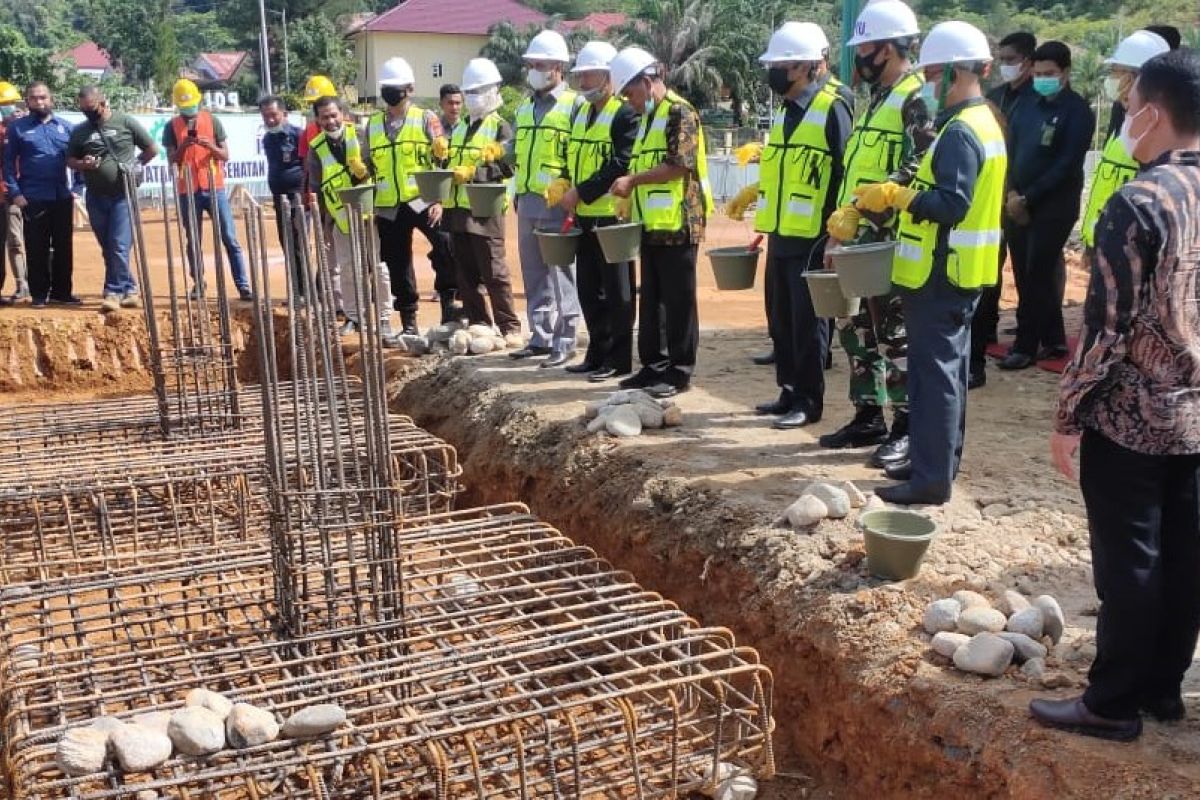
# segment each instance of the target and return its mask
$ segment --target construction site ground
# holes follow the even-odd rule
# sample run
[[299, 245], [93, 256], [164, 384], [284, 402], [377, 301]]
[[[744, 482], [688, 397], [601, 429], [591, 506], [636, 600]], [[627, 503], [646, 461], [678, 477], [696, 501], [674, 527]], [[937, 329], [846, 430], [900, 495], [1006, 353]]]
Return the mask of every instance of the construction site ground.
[[[1096, 597], [1091, 586], [1087, 530], [1078, 490], [1052, 470], [1046, 448], [1058, 376], [1037, 369], [1013, 374], [990, 369], [988, 386], [970, 394], [967, 451], [952, 503], [929, 511], [942, 527], [918, 579], [890, 584], [867, 576], [861, 535], [850, 520], [824, 522], [812, 532], [795, 532], [778, 523], [783, 510], [814, 478], [849, 479], [868, 491], [882, 476], [865, 465], [866, 451], [822, 451], [815, 439], [849, 419], [845, 362], [839, 351], [829, 374], [825, 418], [813, 428], [779, 433], [750, 409], [776, 394], [772, 369], [751, 365], [750, 356], [766, 348], [760, 279], [754, 292], [719, 293], [704, 257], [699, 268], [702, 338], [694, 389], [678, 398], [685, 425], [620, 442], [583, 431], [583, 403], [608, 391], [555, 370], [537, 370], [497, 354], [459, 359], [392, 356], [387, 365], [392, 406], [458, 448], [467, 490], [459, 506], [520, 500], [547, 521], [674, 601], [702, 623], [729, 627], [743, 645], [754, 647], [775, 673], [776, 750], [782, 772], [760, 797], [1082, 797], [1155, 798], [1200, 796], [1200, 669], [1192, 669], [1185, 690], [1190, 720], [1174, 725], [1149, 724], [1137, 744], [1112, 744], [1042, 729], [1028, 719], [1027, 701], [1048, 691], [1013, 673], [991, 680], [962, 675], [930, 652], [919, 618], [928, 601], [966, 587], [993, 594], [1005, 588], [1058, 597], [1069, 623], [1062, 643], [1050, 654], [1048, 671], [1061, 697], [1081, 689], [1094, 649]], [[141, 314], [127, 310], [104, 318], [97, 310], [103, 268], [90, 232], [76, 234], [76, 291], [88, 302], [81, 308], [0, 308], [0, 403], [24, 403], [145, 392], [151, 387]], [[250, 314], [242, 309], [236, 316], [242, 380], [254, 381]], [[716, 219], [705, 247], [750, 241], [750, 226]], [[161, 223], [146, 222], [153, 268], [165, 264]], [[420, 238], [414, 249], [423, 296], [433, 285]], [[1073, 263], [1068, 298], [1081, 300], [1086, 278]], [[520, 273], [511, 229], [509, 260], [520, 301]], [[274, 293], [283, 296], [282, 256], [278, 253]], [[421, 323], [435, 323], [436, 304], [425, 303]], [[1007, 292], [1003, 327], [1012, 325], [1011, 292]]]

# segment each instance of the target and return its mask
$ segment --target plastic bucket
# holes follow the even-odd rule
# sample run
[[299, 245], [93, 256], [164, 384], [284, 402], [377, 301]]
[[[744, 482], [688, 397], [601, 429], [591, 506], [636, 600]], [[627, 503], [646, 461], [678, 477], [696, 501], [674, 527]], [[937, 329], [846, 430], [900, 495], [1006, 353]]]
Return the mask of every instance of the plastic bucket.
[[859, 297], [845, 297], [837, 272], [823, 270], [806, 272], [805, 276], [815, 314], [819, 318], [845, 318], [857, 315], [860, 305]]
[[892, 580], [904, 580], [917, 576], [931, 542], [938, 531], [938, 526], [930, 517], [916, 512], [897, 509], [882, 509], [862, 513], [858, 521], [864, 532], [868, 571], [874, 576]]
[[337, 191], [343, 203], [348, 206], [353, 206], [357, 205], [361, 207], [361, 212], [365, 217], [374, 213], [374, 194], [375, 184], [370, 183], [353, 186]]
[[453, 184], [453, 170], [432, 169], [413, 173], [422, 200], [427, 203], [443, 203], [449, 198]]
[[472, 216], [479, 218], [487, 218], [500, 216], [504, 215], [507, 187], [504, 183], [485, 183], [483, 184], [466, 184], [465, 188], [471, 211]]
[[606, 262], [610, 264], [619, 264], [634, 260], [639, 256], [642, 231], [642, 226], [640, 222], [629, 222], [593, 228], [599, 242]]
[[750, 289], [754, 286], [759, 256], [762, 251], [761, 247], [750, 250], [742, 246], [710, 249], [708, 253], [712, 266], [718, 290], [728, 291]]
[[888, 294], [891, 290], [892, 284], [891, 278], [894, 251], [897, 244], [894, 240], [832, 248], [827, 253], [841, 282], [844, 295], [852, 297], [874, 297]]
[[568, 267], [574, 262], [579, 241], [582, 231], [578, 229], [571, 229], [564, 233], [552, 230], [539, 230], [535, 231], [543, 261], [549, 266], [560, 267]]

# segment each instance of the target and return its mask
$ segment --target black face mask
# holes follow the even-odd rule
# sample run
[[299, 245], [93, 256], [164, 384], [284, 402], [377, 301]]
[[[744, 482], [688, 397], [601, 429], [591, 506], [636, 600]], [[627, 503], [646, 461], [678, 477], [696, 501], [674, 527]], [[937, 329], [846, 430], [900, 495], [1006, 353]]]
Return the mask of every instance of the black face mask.
[[786, 94], [795, 82], [787, 76], [791, 70], [787, 67], [770, 67], [768, 70], [768, 84], [772, 91], [782, 96]]
[[399, 87], [391, 86], [385, 86], [381, 88], [381, 97], [386, 104], [390, 106], [395, 106], [400, 104], [407, 98], [408, 94], [407, 90]]
[[84, 116], [91, 122], [94, 124], [100, 123], [102, 119], [102, 111], [98, 109], [91, 109], [83, 112]]
[[855, 53], [855, 67], [858, 74], [863, 80], [869, 83], [876, 83], [881, 77], [882, 69], [875, 64], [875, 60], [879, 54], [881, 48], [877, 48], [864, 57]]

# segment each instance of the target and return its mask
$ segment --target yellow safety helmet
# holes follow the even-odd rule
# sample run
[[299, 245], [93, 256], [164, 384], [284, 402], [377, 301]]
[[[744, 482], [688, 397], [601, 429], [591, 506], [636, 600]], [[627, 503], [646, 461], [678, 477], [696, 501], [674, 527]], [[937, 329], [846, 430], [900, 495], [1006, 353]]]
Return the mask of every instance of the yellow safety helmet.
[[12, 83], [5, 81], [0, 81], [0, 105], [10, 105], [21, 101], [21, 95], [18, 89]]
[[174, 105], [180, 108], [186, 108], [198, 106], [202, 100], [200, 91], [195, 83], [192, 80], [184, 78], [177, 81], [174, 85], [172, 93], [172, 97]]
[[307, 81], [304, 92], [304, 98], [307, 102], [312, 103], [323, 97], [337, 97], [337, 91], [333, 83], [327, 76], [321, 75], [314, 75]]

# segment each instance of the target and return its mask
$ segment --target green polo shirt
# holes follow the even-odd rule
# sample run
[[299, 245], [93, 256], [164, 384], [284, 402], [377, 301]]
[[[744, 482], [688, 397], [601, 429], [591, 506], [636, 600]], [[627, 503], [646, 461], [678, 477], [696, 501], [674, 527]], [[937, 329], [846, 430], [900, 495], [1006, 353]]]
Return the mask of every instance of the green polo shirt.
[[123, 113], [114, 111], [100, 126], [103, 130], [103, 136], [97, 126], [87, 119], [74, 127], [68, 142], [68, 156], [76, 158], [95, 156], [101, 159], [98, 169], [82, 172], [88, 191], [99, 195], [112, 196], [122, 195], [124, 190], [120, 178], [119, 163], [129, 164], [135, 160], [138, 151], [153, 148], [154, 142], [144, 127], [133, 118]]

